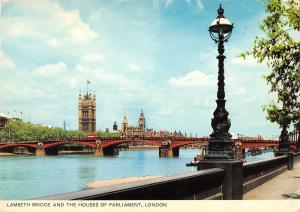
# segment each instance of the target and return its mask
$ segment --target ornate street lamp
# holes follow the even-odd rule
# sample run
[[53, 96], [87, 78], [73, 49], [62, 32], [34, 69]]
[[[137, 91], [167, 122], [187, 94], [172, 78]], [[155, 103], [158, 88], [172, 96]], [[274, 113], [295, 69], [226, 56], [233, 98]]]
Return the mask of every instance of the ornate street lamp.
[[296, 130], [296, 139], [297, 137], [296, 146], [296, 152], [300, 152], [300, 121], [297, 121], [299, 122], [295, 124]]
[[208, 151], [204, 159], [234, 159], [233, 141], [231, 139], [232, 136], [229, 131], [231, 124], [230, 119], [228, 119], [228, 113], [225, 108], [225, 94], [224, 85], [225, 87], [224, 78], [224, 58], [225, 60], [224, 51], [224, 42], [227, 42], [232, 32], [233, 26], [228, 19], [225, 18], [224, 14], [224, 10], [220, 4], [217, 18], [214, 20], [209, 28], [210, 35], [213, 40], [218, 44], [218, 51], [219, 55], [217, 56], [218, 62], [218, 82], [217, 101], [216, 99], [217, 107], [213, 113], [213, 117], [211, 121], [211, 125], [213, 129], [213, 133], [210, 135], [208, 146]]
[[282, 131], [279, 137], [279, 141], [278, 150], [279, 151], [275, 152], [275, 156], [278, 156], [288, 154], [290, 151], [290, 142], [289, 135], [287, 130], [291, 122], [287, 112], [286, 113], [287, 99], [287, 95], [283, 96], [283, 107], [282, 109], [284, 113], [284, 116], [282, 117], [281, 124]]
[[278, 151], [274, 154], [277, 156], [283, 155], [289, 153], [290, 149], [289, 135], [287, 130], [288, 126], [288, 118], [285, 117], [283, 120], [282, 126], [282, 130], [280, 136], [279, 135], [279, 140]]

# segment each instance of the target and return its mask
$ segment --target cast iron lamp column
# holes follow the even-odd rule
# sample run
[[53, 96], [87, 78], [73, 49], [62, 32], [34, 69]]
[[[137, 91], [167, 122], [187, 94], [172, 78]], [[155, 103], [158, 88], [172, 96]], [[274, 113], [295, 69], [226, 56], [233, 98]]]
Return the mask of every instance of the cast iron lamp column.
[[295, 152], [300, 152], [300, 120], [298, 121], [294, 124], [294, 133], [293, 138], [294, 136], [293, 141], [296, 143], [294, 143], [296, 147]]
[[213, 113], [213, 117], [211, 121], [211, 125], [213, 129], [213, 132], [210, 136], [208, 146], [208, 151], [204, 159], [219, 159], [223, 160], [230, 159], [234, 159], [234, 153], [233, 142], [231, 139], [232, 136], [229, 131], [231, 124], [230, 119], [228, 119], [229, 113], [226, 111], [225, 106], [226, 101], [225, 98], [225, 93], [224, 86], [225, 88], [224, 77], [224, 59], [226, 58], [224, 55], [224, 42], [227, 42], [232, 32], [233, 26], [224, 16], [224, 10], [220, 4], [218, 11], [218, 17], [214, 20], [209, 28], [210, 35], [213, 40], [218, 44], [218, 51], [219, 55], [217, 56], [218, 62], [218, 82], [217, 101], [216, 99], [217, 107]]
[[287, 129], [288, 125], [288, 121], [287, 118], [284, 118], [282, 126], [282, 130], [280, 135], [279, 140], [278, 152], [276, 154], [277, 156], [282, 155], [289, 153], [290, 149], [289, 137]]
[[290, 151], [290, 146], [289, 135], [287, 130], [290, 124], [290, 120], [286, 111], [286, 96], [284, 96], [283, 99], [283, 106], [284, 116], [281, 122], [281, 124], [282, 130], [280, 135], [279, 138], [278, 152], [275, 153], [276, 156], [288, 154]]
[[296, 152], [300, 152], [300, 120], [296, 125], [296, 134], [297, 138], [296, 145]]

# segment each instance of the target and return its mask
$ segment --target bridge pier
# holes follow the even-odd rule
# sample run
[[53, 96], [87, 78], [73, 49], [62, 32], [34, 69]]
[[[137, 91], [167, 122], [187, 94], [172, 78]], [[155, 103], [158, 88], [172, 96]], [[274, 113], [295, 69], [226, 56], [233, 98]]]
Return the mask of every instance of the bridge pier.
[[173, 153], [171, 148], [169, 148], [159, 147], [159, 157], [173, 157]]
[[179, 148], [172, 148], [172, 156], [174, 157], [178, 157], [179, 155]]
[[45, 150], [43, 144], [44, 143], [39, 142], [37, 145], [36, 152], [36, 156], [45, 156], [46, 155]]
[[103, 151], [103, 155], [106, 156], [112, 156], [120, 154], [119, 153], [119, 149], [115, 147], [106, 147], [108, 148], [104, 148]]
[[178, 157], [179, 155], [179, 147], [173, 148], [171, 146], [171, 141], [165, 141], [163, 142], [162, 143], [160, 148], [159, 146], [159, 157]]
[[103, 156], [103, 152], [101, 140], [96, 140], [96, 146], [94, 155], [97, 156]]

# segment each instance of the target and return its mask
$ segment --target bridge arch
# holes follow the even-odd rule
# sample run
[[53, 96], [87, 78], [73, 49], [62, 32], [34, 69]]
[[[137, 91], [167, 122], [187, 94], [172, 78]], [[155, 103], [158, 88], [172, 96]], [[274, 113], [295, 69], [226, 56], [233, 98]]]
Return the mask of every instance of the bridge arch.
[[0, 150], [11, 148], [16, 147], [27, 147], [31, 148], [36, 149], [37, 145], [35, 144], [30, 144], [14, 143], [12, 143], [10, 144], [1, 145], [0, 147]]
[[198, 142], [192, 141], [181, 141], [179, 142], [172, 142], [172, 148], [179, 148], [181, 147], [190, 145], [195, 144], [202, 144], [199, 146], [207, 146], [208, 144], [207, 142], [199, 141]]
[[13, 153], [17, 154], [21, 154], [25, 153], [26, 154], [30, 154], [35, 152], [37, 147], [36, 144], [29, 144], [15, 143], [11, 143], [9, 144], [1, 145], [0, 147], [0, 151], [5, 152]]
[[102, 148], [116, 147], [117, 146], [124, 143], [137, 142], [141, 142], [150, 144], [154, 145], [158, 147], [161, 146], [161, 142], [157, 140], [138, 139], [126, 139], [124, 140], [113, 140], [109, 142], [102, 141]]
[[80, 144], [85, 146], [89, 146], [90, 147], [95, 148], [96, 146], [95, 142], [85, 142], [81, 141], [75, 142], [61, 141], [57, 141], [59, 142], [56, 142], [48, 144], [44, 144], [44, 149], [48, 149], [55, 148], [68, 144]]

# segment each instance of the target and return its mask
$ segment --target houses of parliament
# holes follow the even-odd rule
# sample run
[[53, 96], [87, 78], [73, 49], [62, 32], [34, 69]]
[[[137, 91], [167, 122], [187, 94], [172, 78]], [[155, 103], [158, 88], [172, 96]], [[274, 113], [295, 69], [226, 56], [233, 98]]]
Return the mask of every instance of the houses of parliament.
[[[87, 92], [83, 94], [79, 93], [78, 100], [78, 121], [79, 131], [88, 132], [96, 132], [96, 93]], [[127, 117], [125, 113], [122, 118], [121, 128], [119, 130], [116, 120], [113, 125], [113, 129], [112, 133], [122, 134], [128, 136], [137, 136], [135, 135], [144, 136], [173, 136], [171, 135], [178, 136], [185, 136], [180, 132], [172, 132], [160, 130], [161, 131], [155, 131], [151, 129], [146, 128], [146, 120], [142, 108], [139, 116], [137, 125], [129, 124]]]
[[82, 95], [81, 93], [79, 94], [78, 99], [78, 121], [79, 131], [89, 132], [93, 132], [96, 131], [96, 95], [95, 93], [93, 94], [87, 91], [86, 93]]
[[120, 133], [124, 135], [145, 135], [152, 131], [151, 129], [146, 129], [146, 121], [144, 115], [143, 110], [141, 110], [140, 115], [138, 119], [138, 123], [135, 127], [135, 125], [130, 125], [128, 122], [128, 120], [126, 114], [124, 113], [122, 120], [122, 122], [121, 129], [118, 129], [118, 126], [115, 120], [113, 127], [113, 133]]
[[[90, 132], [95, 132], [96, 130], [96, 93], [92, 94], [92, 93], [88, 91], [84, 94], [79, 93], [78, 100], [78, 121], [79, 131]], [[113, 128], [113, 133], [120, 133], [128, 135], [144, 135], [147, 130], [146, 129], [146, 123], [143, 111], [141, 111], [140, 116], [138, 122], [138, 126], [130, 125], [129, 124], [125, 113], [122, 120], [122, 127], [119, 131], [117, 125], [115, 121]]]

